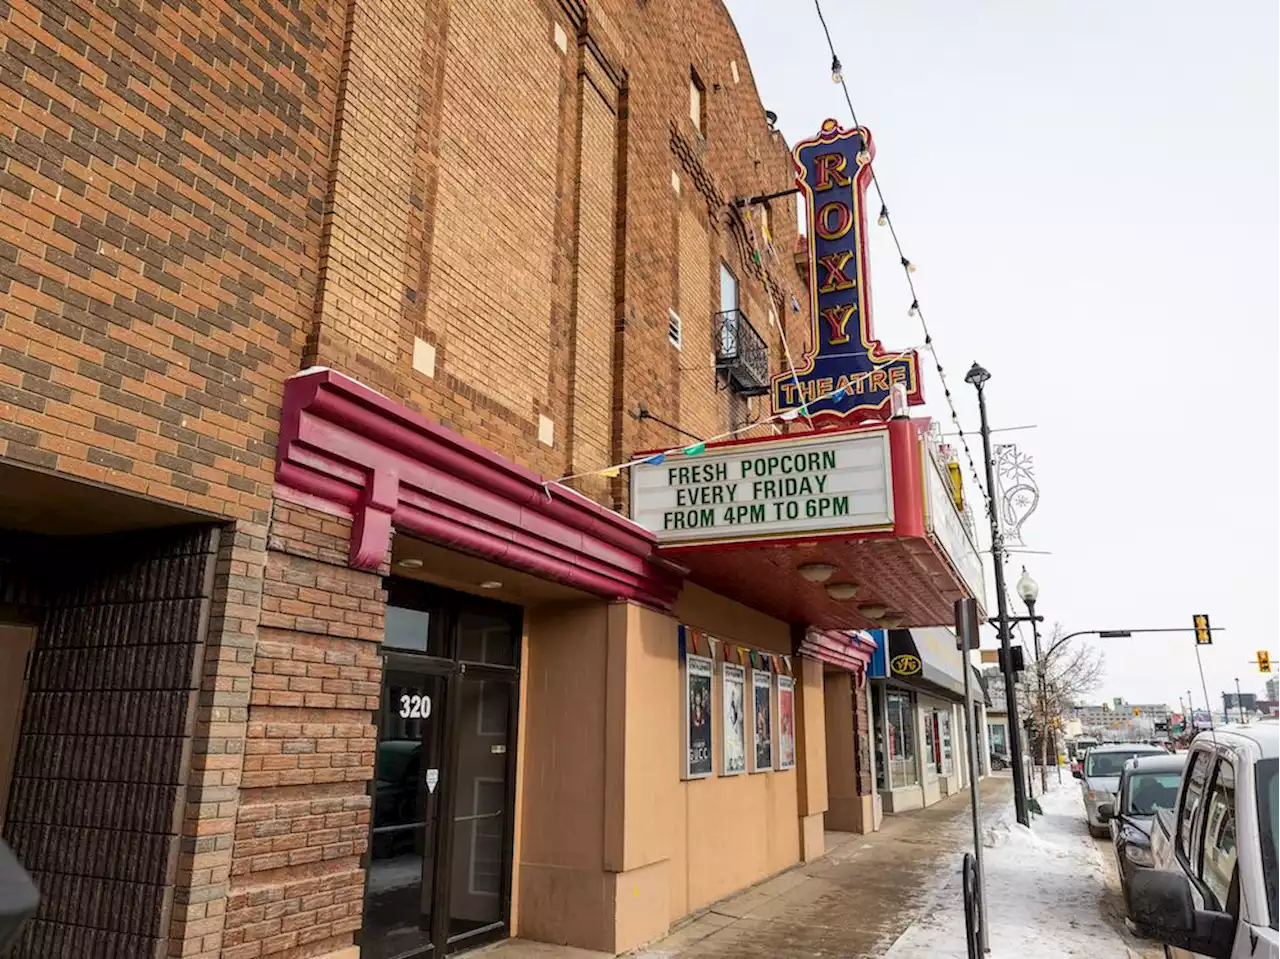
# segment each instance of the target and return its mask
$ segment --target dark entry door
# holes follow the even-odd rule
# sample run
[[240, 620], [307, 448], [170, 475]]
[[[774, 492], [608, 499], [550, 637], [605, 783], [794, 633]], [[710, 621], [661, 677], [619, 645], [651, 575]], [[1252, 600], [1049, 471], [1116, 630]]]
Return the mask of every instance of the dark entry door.
[[436, 837], [438, 831], [449, 675], [406, 656], [390, 654], [386, 657], [375, 769], [374, 794], [366, 892], [365, 929], [361, 955], [370, 959], [389, 959], [431, 948]]
[[519, 609], [408, 581], [388, 580], [389, 601], [374, 808], [361, 947], [363, 959], [389, 959], [454, 953], [508, 935], [514, 788], [514, 749], [521, 626]]

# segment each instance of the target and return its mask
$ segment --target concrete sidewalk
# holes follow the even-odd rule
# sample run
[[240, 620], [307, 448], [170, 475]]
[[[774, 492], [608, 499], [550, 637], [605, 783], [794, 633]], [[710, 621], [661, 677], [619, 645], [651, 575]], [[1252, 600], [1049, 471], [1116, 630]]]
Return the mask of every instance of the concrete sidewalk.
[[[885, 818], [880, 832], [867, 836], [828, 832], [826, 856], [797, 867], [716, 904], [685, 923], [661, 941], [630, 954], [635, 959], [703, 959], [721, 957], [770, 959], [881, 956], [929, 903], [942, 865], [950, 863], [958, 870], [963, 853], [973, 846], [967, 790], [930, 808]], [[604, 954], [510, 939], [483, 952], [485, 959], [596, 959]], [[1008, 802], [1013, 791], [1010, 776], [997, 774], [981, 782], [984, 813]]]

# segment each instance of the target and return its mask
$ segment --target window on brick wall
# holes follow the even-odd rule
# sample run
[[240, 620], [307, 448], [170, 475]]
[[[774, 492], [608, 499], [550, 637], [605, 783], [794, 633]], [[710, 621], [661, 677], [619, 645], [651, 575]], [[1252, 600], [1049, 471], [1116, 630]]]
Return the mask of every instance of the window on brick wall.
[[705, 86], [695, 70], [691, 68], [690, 75], [690, 118], [696, 130], [705, 135], [706, 127], [706, 107]]
[[682, 321], [680, 316], [673, 310], [669, 310], [669, 314], [668, 318], [669, 324], [668, 331], [669, 343], [678, 349], [682, 349]]

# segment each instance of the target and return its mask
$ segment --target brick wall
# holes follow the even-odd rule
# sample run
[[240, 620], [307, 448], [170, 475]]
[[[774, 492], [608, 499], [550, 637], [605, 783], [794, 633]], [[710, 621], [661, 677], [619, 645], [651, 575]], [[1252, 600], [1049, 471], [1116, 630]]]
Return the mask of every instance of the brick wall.
[[269, 2], [248, 7], [230, 0], [144, 5], [135, 2], [15, 0], [0, 7], [4, 41], [0, 64], [0, 366], [0, 456], [228, 516], [266, 521], [281, 381], [297, 369], [314, 304], [320, 231], [344, 26], [342, 5]]
[[222, 959], [274, 956], [292, 959], [323, 954], [351, 944], [363, 911], [364, 873], [359, 863], [367, 845], [371, 808], [367, 785], [372, 776], [377, 735], [373, 723], [381, 692], [381, 642], [386, 601], [380, 576], [346, 568], [350, 522], [277, 502], [268, 539], [257, 644], [253, 656], [239, 801], [235, 819]]
[[181, 860], [174, 814], [189, 776], [197, 663], [210, 615], [217, 529], [202, 527], [62, 542], [58, 552], [77, 556], [74, 568], [45, 565], [47, 603], [36, 638], [4, 836], [41, 889], [40, 911], [25, 927], [15, 955], [43, 959], [79, 959], [84, 956], [163, 954], [171, 905], [168, 893]]

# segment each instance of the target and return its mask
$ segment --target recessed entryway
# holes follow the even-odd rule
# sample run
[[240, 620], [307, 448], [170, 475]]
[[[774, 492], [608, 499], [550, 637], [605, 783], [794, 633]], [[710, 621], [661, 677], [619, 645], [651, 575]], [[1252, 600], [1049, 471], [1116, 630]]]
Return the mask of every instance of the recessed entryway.
[[371, 839], [368, 856], [364, 928], [361, 937], [361, 959], [402, 959], [412, 956], [449, 954], [509, 935], [510, 924], [516, 723], [522, 622], [520, 608], [393, 576], [387, 580], [388, 599]]

